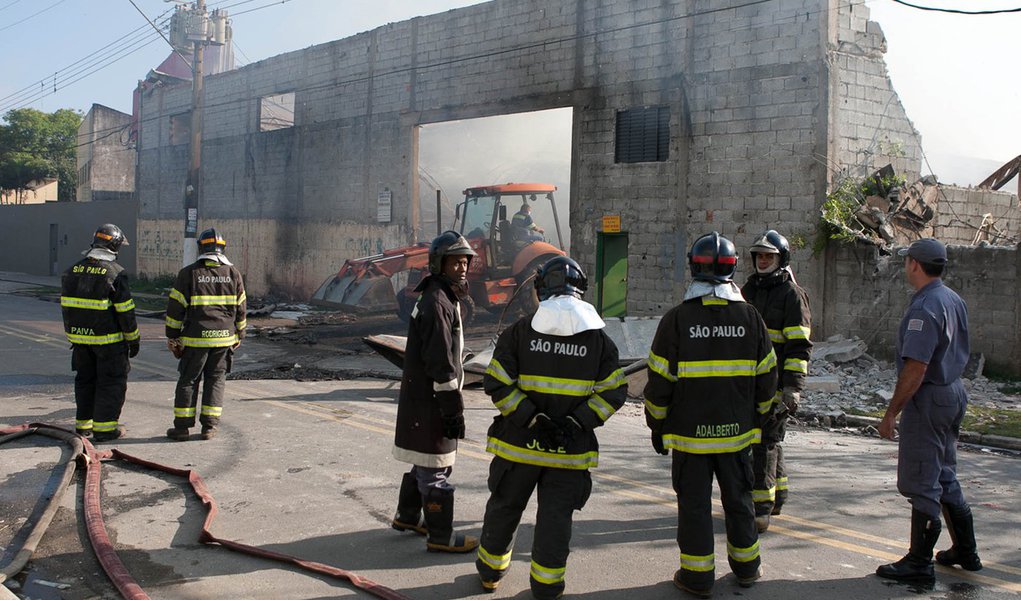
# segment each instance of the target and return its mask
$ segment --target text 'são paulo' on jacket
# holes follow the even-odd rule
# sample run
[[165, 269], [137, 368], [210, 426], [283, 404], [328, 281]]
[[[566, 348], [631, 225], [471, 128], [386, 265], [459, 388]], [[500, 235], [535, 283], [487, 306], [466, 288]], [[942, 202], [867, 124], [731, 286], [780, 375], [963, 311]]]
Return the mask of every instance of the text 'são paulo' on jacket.
[[167, 338], [179, 339], [185, 347], [202, 348], [216, 348], [233, 346], [243, 338], [246, 325], [246, 296], [241, 275], [236, 267], [213, 257], [205, 258], [200, 257], [196, 262], [184, 268], [179, 272], [170, 296], [165, 323]]

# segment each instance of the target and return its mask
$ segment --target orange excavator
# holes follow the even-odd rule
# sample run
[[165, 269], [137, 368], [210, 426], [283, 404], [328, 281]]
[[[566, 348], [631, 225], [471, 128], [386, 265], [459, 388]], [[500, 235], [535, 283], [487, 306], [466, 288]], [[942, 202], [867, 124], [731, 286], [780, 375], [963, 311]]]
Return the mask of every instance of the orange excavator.
[[[528, 287], [538, 266], [554, 256], [564, 255], [561, 229], [554, 196], [557, 186], [541, 183], [510, 183], [475, 187], [464, 190], [464, 198], [456, 207], [453, 229], [465, 237], [478, 255], [471, 263], [467, 276], [471, 296], [476, 306], [499, 313], [511, 304], [524, 311], [535, 305], [535, 296]], [[428, 242], [411, 246], [387, 250], [377, 255], [347, 260], [336, 274], [327, 279], [313, 295], [312, 304], [338, 309], [369, 313], [395, 312], [404, 320], [408, 319], [417, 297], [414, 288], [428, 272]], [[508, 204], [533, 204], [545, 198], [550, 204], [556, 231], [556, 245], [537, 238], [508, 221]], [[406, 273], [406, 283], [395, 294], [394, 280], [403, 282]]]

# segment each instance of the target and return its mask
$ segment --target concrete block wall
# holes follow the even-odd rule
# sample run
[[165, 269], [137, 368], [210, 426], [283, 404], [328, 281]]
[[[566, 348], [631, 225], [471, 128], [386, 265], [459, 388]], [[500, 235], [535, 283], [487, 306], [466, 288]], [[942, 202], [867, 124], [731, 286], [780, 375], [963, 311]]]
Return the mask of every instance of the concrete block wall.
[[[942, 185], [937, 214], [934, 236], [950, 244], [964, 244], [969, 245], [976, 241], [986, 241], [994, 245], [1005, 245], [1017, 242], [1021, 237], [1021, 210], [1017, 195], [1009, 192], [985, 190]], [[993, 224], [993, 228], [986, 228], [984, 233], [979, 234], [979, 229], [984, 223], [984, 218], [988, 213], [989, 217], [985, 222]]]
[[[1021, 254], [1016, 247], [967, 247], [950, 245], [948, 249], [949, 265], [943, 281], [961, 296], [968, 305], [971, 351], [985, 353], [987, 369], [1016, 376], [1021, 374], [1021, 301], [1016, 292], [1021, 272]], [[833, 245], [827, 253], [828, 268], [836, 275], [831, 279], [836, 288], [827, 311], [833, 321], [833, 330], [848, 337], [856, 336], [867, 342], [870, 355], [892, 360], [899, 323], [914, 291], [908, 285], [905, 279], [903, 259], [895, 256], [880, 256], [875, 247]]]
[[109, 196], [122, 197], [135, 191], [135, 149], [126, 144], [127, 129], [132, 116], [95, 103], [82, 121], [78, 131], [77, 167], [80, 174], [86, 168], [88, 175], [86, 179], [79, 181], [76, 198], [80, 202], [99, 200]]

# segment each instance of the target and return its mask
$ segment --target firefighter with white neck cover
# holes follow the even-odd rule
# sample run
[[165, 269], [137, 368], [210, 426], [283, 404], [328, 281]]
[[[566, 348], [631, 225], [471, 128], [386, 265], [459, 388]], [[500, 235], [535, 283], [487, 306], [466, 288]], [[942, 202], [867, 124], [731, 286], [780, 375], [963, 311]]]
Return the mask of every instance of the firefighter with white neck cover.
[[807, 294], [797, 283], [790, 268], [790, 249], [787, 239], [774, 230], [768, 230], [758, 237], [749, 249], [755, 271], [742, 288], [743, 297], [758, 310], [765, 322], [776, 353], [779, 373], [777, 390], [774, 396], [772, 409], [763, 429], [763, 441], [753, 448], [755, 483], [753, 497], [755, 501], [757, 530], [762, 533], [768, 529], [770, 515], [779, 514], [788, 497], [788, 476], [781, 443], [785, 436], [787, 417], [796, 414], [807, 375], [811, 349], [811, 312]]
[[718, 482], [726, 521], [728, 562], [741, 587], [750, 587], [761, 576], [759, 543], [754, 518], [751, 446], [759, 442], [764, 415], [771, 407], [776, 385], [776, 357], [766, 328], [756, 309], [746, 302], [732, 279], [738, 261], [733, 244], [715, 231], [696, 240], [687, 256], [694, 281], [688, 286], [682, 302], [664, 314], [653, 340], [648, 360], [648, 382], [644, 390], [646, 422], [651, 431], [653, 448], [660, 454], [672, 453], [672, 483], [677, 496], [679, 518], [677, 536], [680, 553], [680, 567], [673, 576], [675, 586], [698, 597], [710, 598], [715, 579], [714, 546], [711, 495], [714, 475]]
[[602, 329], [606, 326], [593, 307], [581, 299], [588, 283], [584, 273], [576, 261], [562, 255], [549, 260], [538, 270], [534, 282], [540, 303], [535, 313], [517, 321], [500, 335], [484, 380], [484, 388], [500, 412], [488, 432], [487, 451], [494, 454], [487, 483], [491, 494], [486, 509], [476, 564], [484, 590], [494, 592], [510, 567], [515, 534], [522, 514], [534, 490], [538, 487], [538, 506], [531, 555], [530, 588], [536, 599], [558, 598], [563, 595], [574, 511], [584, 507], [592, 487], [590, 469], [598, 465], [598, 443], [594, 430], [605, 423], [626, 401], [627, 383], [619, 367], [618, 349]]

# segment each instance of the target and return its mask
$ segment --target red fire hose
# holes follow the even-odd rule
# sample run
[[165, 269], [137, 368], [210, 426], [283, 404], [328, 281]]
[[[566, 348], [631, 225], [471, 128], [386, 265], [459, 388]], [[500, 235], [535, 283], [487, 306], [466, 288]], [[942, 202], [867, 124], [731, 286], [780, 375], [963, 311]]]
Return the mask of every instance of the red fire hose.
[[[80, 457], [85, 460], [86, 478], [83, 500], [87, 532], [100, 564], [122, 596], [128, 600], [148, 600], [148, 596], [134, 580], [117, 555], [107, 533], [100, 505], [101, 460], [110, 458], [124, 461], [187, 479], [195, 493], [206, 507], [207, 513], [199, 539], [201, 543], [219, 545], [238, 552], [289, 564], [308, 571], [348, 581], [353, 585], [379, 598], [386, 600], [410, 600], [407, 596], [349, 571], [328, 565], [216, 537], [210, 530], [217, 513], [216, 503], [201, 477], [192, 470], [170, 467], [135, 457], [114, 449], [107, 451], [99, 451], [87, 440], [63, 428], [45, 424], [34, 423], [8, 429], [0, 429], [0, 443], [35, 433], [63, 440], [72, 446], [74, 453], [71, 462]], [[23, 555], [26, 561], [42, 533], [41, 529], [30, 536], [33, 546], [17, 554]], [[73, 467], [63, 475], [65, 480], [51, 504], [55, 510], [57, 502], [73, 471]], [[43, 530], [50, 520], [39, 519]], [[23, 563], [14, 573], [24, 567]], [[80, 443], [82, 450], [76, 449]]]

